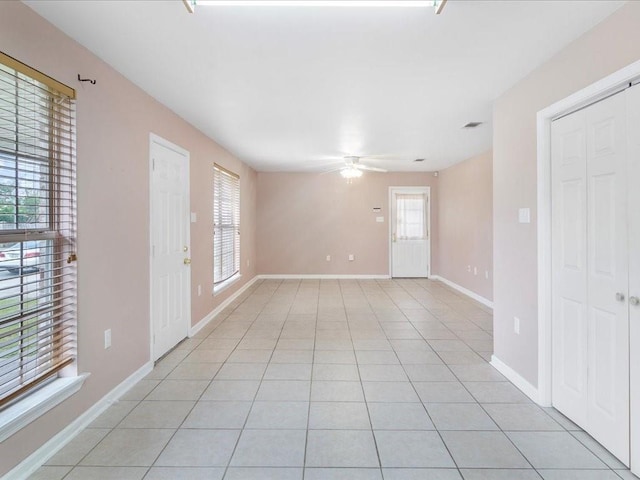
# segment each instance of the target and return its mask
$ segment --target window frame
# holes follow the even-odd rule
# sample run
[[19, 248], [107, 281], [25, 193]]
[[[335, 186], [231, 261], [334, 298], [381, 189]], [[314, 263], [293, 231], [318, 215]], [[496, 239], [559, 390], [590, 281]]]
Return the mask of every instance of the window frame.
[[[213, 204], [213, 293], [218, 293], [239, 279], [241, 275], [240, 220], [240, 196], [241, 192], [240, 185], [240, 176], [214, 162]], [[228, 243], [224, 241], [224, 230], [230, 230], [234, 232], [231, 248], [234, 265], [232, 267], [233, 272], [220, 279], [215, 276], [225, 270], [225, 265], [218, 265], [219, 258], [224, 262], [225, 247], [229, 248]], [[233, 202], [230, 208], [233, 219], [231, 223], [221, 223], [223, 215], [222, 204], [224, 200]], [[223, 182], [227, 183], [232, 189], [228, 197], [220, 198]], [[220, 251], [217, 255], [216, 238], [217, 231], [221, 238]]]
[[[79, 390], [87, 375], [77, 376], [76, 361], [77, 293], [75, 267], [76, 215], [75, 147], [76, 139], [75, 114], [75, 90], [0, 51], [0, 64], [13, 73], [16, 80], [16, 100], [19, 94], [18, 81], [29, 82], [46, 93], [39, 98], [46, 98], [46, 116], [39, 112], [34, 117], [47, 131], [45, 143], [35, 139], [29, 146], [45, 152], [44, 156], [22, 152], [19, 148], [4, 150], [1, 156], [15, 163], [16, 179], [15, 196], [15, 228], [0, 229], [0, 244], [20, 243], [18, 264], [20, 296], [19, 309], [15, 315], [6, 314], [1, 317], [4, 323], [18, 329], [20, 340], [30, 328], [24, 325], [33, 319], [46, 340], [41, 344], [39, 333], [34, 344], [39, 356], [41, 348], [48, 348], [51, 354], [45, 362], [51, 368], [37, 368], [27, 381], [23, 380], [25, 363], [34, 362], [21, 349], [19, 366], [6, 371], [11, 374], [14, 370], [20, 379], [16, 387], [11, 387], [0, 397], [0, 442]], [[20, 228], [19, 213], [19, 198], [30, 198], [20, 193], [19, 172], [28, 163], [47, 165], [46, 178], [38, 181], [47, 188], [46, 224]], [[46, 241], [51, 245], [45, 273], [49, 275], [47, 287], [38, 286], [34, 291], [48, 298], [41, 308], [29, 310], [24, 299], [24, 250], [28, 243]], [[17, 115], [14, 127], [17, 133], [20, 126]], [[41, 312], [50, 313], [44, 320], [38, 317]], [[13, 343], [5, 343], [9, 348]]]

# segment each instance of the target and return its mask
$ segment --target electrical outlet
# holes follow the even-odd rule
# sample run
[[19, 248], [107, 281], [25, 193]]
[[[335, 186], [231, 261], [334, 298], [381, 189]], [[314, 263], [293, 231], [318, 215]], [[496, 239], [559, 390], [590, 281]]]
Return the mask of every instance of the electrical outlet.
[[355, 259], [355, 258], [354, 254], [349, 254], [348, 259], [350, 261], [354, 261]]
[[468, 265], [467, 268], [467, 272], [469, 272], [470, 274], [471, 270], [471, 265]]
[[201, 296], [202, 292], [202, 286], [199, 284], [197, 287], [197, 292], [198, 296]]
[[329, 262], [331, 261], [331, 255], [326, 255], [326, 261]]
[[111, 347], [111, 329], [108, 329], [104, 331], [104, 348], [107, 349]]
[[514, 317], [514, 333], [519, 335], [520, 333], [520, 320], [518, 317]]
[[488, 279], [489, 279], [489, 272], [487, 269], [485, 272], [485, 278]]
[[478, 276], [477, 275], [478, 271], [476, 266], [475, 268], [474, 266], [473, 271], [474, 275]]
[[251, 260], [247, 259], [246, 264], [247, 267], [251, 266], [250, 265], [250, 261]]

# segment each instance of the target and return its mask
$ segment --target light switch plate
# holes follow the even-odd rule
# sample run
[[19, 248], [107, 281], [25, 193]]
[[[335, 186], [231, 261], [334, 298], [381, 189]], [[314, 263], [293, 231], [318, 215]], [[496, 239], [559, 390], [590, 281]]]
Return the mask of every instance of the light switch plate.
[[518, 219], [519, 223], [527, 224], [531, 222], [530, 215], [530, 208], [520, 208], [518, 212]]

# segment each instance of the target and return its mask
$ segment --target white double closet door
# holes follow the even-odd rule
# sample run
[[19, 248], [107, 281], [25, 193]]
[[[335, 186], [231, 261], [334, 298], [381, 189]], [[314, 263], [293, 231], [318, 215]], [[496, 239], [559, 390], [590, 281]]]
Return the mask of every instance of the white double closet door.
[[640, 371], [631, 363], [630, 354], [636, 355], [640, 345], [631, 345], [640, 324], [640, 306], [634, 304], [640, 295], [640, 138], [640, 86], [635, 86], [552, 122], [552, 260], [553, 264], [552, 341], [552, 397], [554, 406], [586, 431], [624, 463], [630, 465], [631, 443], [631, 416], [640, 412], [631, 412], [631, 374], [637, 376]]

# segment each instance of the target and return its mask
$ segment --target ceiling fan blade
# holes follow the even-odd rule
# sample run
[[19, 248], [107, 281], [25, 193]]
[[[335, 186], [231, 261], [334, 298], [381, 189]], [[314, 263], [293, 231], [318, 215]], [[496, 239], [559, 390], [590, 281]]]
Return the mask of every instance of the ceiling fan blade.
[[361, 164], [358, 164], [354, 166], [359, 169], [364, 170], [376, 172], [382, 172], [384, 173], [389, 172], [385, 169], [380, 168], [376, 167], [373, 167]]

